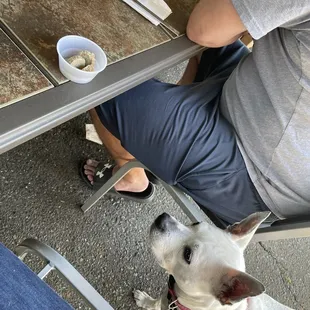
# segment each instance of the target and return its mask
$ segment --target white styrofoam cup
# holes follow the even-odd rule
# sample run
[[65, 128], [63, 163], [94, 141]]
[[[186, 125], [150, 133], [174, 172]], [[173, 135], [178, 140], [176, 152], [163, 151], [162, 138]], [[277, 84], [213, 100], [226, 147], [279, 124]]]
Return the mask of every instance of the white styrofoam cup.
[[[62, 74], [68, 79], [72, 81], [77, 83], [84, 84], [90, 82], [97, 74], [105, 69], [107, 65], [107, 58], [105, 52], [97, 44], [90, 40], [86, 38], [79, 36], [73, 35], [69, 35], [63, 37], [58, 41], [56, 46], [59, 60], [59, 68]], [[95, 71], [91, 72], [86, 72], [74, 67], [65, 60], [83, 50], [85, 50], [94, 53], [96, 58], [95, 67]]]

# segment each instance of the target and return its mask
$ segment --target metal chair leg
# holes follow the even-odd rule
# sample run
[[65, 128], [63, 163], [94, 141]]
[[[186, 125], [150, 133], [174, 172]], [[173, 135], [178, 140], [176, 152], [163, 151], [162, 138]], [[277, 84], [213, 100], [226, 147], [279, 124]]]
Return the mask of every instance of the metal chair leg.
[[81, 210], [85, 213], [91, 209], [96, 203], [99, 199], [103, 197], [109, 190], [133, 168], [144, 168], [144, 167], [140, 162], [135, 160], [136, 161], [133, 161], [129, 162], [120, 168], [103, 186], [93, 195], [87, 200], [81, 208]]
[[206, 220], [206, 215], [204, 214], [196, 203], [188, 197], [187, 197], [185, 193], [176, 187], [174, 186], [168, 185], [167, 183], [163, 182], [162, 183], [163, 186], [182, 210], [189, 218], [192, 222], [201, 222]]
[[16, 253], [19, 258], [24, 259], [27, 254], [31, 252], [38, 256], [42, 258], [47, 262], [47, 266], [38, 274], [42, 280], [50, 271], [55, 270], [78, 292], [89, 305], [95, 309], [102, 310], [114, 310], [108, 303], [86, 280], [68, 261], [52, 248], [39, 241], [35, 239], [26, 239], [16, 248]]
[[[96, 193], [87, 200], [81, 208], [84, 213], [90, 210], [100, 198], [104, 196], [109, 190], [133, 168], [143, 168], [146, 170], [150, 170], [140, 162], [136, 160], [127, 163], [116, 172]], [[175, 187], [169, 185], [158, 178], [161, 182], [164, 187], [167, 191], [181, 208], [184, 212], [193, 222], [202, 221], [206, 218], [204, 214], [195, 202], [190, 200], [182, 191]]]
[[299, 238], [310, 237], [310, 217], [306, 215], [295, 219], [294, 218], [286, 220], [281, 220], [275, 223], [268, 227], [258, 229], [257, 233], [253, 237], [252, 242], [259, 242], [273, 240], [289, 239], [294, 238]]
[[[133, 168], [142, 168], [146, 170], [151, 171], [140, 162], [135, 160], [130, 162], [129, 162], [119, 169], [99, 190], [92, 196], [87, 200], [81, 208], [84, 213], [90, 210], [100, 198], [104, 196], [109, 190]], [[158, 178], [163, 186], [181, 208], [185, 214], [189, 217], [191, 221], [196, 222], [202, 221], [206, 219], [205, 214], [201, 211], [199, 207], [195, 202], [190, 200], [182, 191], [175, 187], [169, 185]]]

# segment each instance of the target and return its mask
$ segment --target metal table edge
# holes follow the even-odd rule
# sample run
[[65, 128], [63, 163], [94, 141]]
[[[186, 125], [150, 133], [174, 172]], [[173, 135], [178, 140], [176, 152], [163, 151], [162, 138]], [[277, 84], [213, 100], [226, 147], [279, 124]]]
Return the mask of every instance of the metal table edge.
[[61, 124], [130, 89], [153, 77], [161, 71], [177, 64], [187, 59], [205, 49], [188, 40], [185, 35], [179, 38], [153, 48], [111, 65], [97, 76], [91, 83], [82, 85], [69, 82], [60, 85], [44, 92], [5, 107], [0, 110], [0, 154], [5, 152]]

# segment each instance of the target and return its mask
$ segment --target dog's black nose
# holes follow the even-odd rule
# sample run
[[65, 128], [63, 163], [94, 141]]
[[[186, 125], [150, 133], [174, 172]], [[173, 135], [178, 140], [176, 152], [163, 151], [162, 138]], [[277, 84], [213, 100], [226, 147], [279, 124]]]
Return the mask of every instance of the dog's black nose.
[[155, 227], [161, 231], [166, 231], [171, 225], [175, 224], [173, 219], [169, 214], [165, 213], [164, 213], [157, 217], [157, 218], [154, 223]]

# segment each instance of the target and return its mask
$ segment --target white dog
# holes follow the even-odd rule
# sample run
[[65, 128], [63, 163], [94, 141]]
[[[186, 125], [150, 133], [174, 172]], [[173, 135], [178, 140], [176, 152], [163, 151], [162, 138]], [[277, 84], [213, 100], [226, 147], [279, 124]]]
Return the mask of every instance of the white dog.
[[225, 231], [204, 222], [187, 226], [183, 225], [169, 215], [165, 213], [158, 217], [152, 225], [150, 231], [150, 240], [152, 249], [159, 263], [170, 275], [168, 289], [160, 299], [154, 299], [142, 291], [135, 291], [134, 296], [138, 306], [150, 310], [165, 310], [169, 309], [190, 310], [285, 310], [292, 309], [279, 303], [264, 293], [264, 286], [256, 279], [245, 273], [244, 251], [259, 225], [268, 217], [270, 213], [265, 212], [253, 214], [241, 222], [228, 227]]

